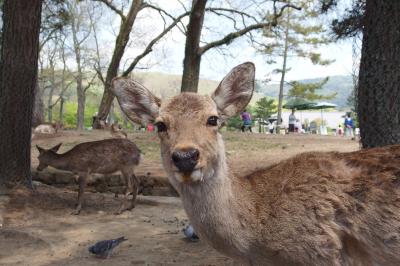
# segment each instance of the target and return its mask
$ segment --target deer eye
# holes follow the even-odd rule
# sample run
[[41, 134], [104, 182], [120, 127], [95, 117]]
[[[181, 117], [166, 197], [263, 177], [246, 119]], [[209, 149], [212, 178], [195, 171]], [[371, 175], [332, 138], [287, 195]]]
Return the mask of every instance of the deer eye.
[[167, 125], [166, 127], [165, 123], [161, 122], [157, 122], [156, 124], [155, 122], [156, 129], [157, 127], [157, 132], [163, 132], [167, 131]]
[[218, 117], [216, 116], [210, 116], [207, 121], [207, 125], [212, 126], [217, 126], [218, 124]]

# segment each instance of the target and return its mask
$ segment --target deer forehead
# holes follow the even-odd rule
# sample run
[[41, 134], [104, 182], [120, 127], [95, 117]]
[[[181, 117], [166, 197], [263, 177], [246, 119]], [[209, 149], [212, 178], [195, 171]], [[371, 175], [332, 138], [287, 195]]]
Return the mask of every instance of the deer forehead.
[[218, 114], [217, 108], [215, 103], [210, 96], [200, 95], [193, 93], [183, 93], [179, 95], [174, 97], [167, 102], [161, 106], [159, 114], [161, 118], [167, 116], [171, 119], [182, 121], [183, 120], [187, 122], [208, 119], [206, 118], [213, 115], [217, 116]]

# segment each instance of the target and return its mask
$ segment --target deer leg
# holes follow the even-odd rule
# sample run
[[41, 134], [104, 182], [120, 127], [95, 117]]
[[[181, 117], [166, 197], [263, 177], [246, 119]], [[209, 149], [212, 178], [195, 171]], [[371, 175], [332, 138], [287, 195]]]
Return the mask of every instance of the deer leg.
[[[139, 184], [137, 179], [133, 172], [133, 169], [130, 169], [122, 171], [123, 178], [124, 177], [126, 189], [125, 192], [125, 196], [121, 205], [119, 209], [115, 214], [120, 214], [126, 210], [130, 210], [134, 208]], [[132, 199], [130, 201], [129, 198], [130, 195], [132, 195]]]
[[89, 176], [89, 172], [88, 172], [84, 174], [79, 174], [79, 183], [78, 200], [77, 205], [75, 209], [71, 214], [75, 215], [79, 215], [82, 208], [83, 196], [86, 184], [87, 177]]

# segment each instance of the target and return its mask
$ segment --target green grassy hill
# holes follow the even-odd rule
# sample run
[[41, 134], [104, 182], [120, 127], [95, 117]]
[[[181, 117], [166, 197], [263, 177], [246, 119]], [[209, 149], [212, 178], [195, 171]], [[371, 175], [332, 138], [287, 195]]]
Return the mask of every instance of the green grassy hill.
[[[132, 76], [159, 97], [163, 99], [167, 99], [179, 93], [180, 91], [181, 76], [156, 72], [136, 72]], [[342, 108], [347, 108], [347, 96], [351, 93], [352, 85], [352, 80], [350, 76], [333, 76], [324, 87], [321, 93], [326, 95], [337, 91], [337, 96], [333, 99], [328, 101], [335, 103]], [[87, 90], [85, 118], [85, 126], [90, 127], [92, 117], [98, 109], [104, 89], [100, 81], [99, 81]], [[73, 84], [64, 95], [66, 99], [65, 106], [65, 119], [66, 124], [72, 127], [75, 123], [76, 119], [76, 108], [77, 104], [75, 84]], [[278, 96], [279, 84], [265, 84], [261, 82], [256, 82], [256, 91], [253, 96], [250, 105], [254, 106], [257, 101], [261, 98], [267, 96], [271, 97], [277, 100]], [[217, 87], [220, 81], [201, 79], [199, 83], [199, 94], [211, 94]], [[116, 118], [120, 121], [122, 116], [118, 104], [115, 103], [114, 107]], [[58, 120], [59, 103], [54, 108], [53, 120]], [[46, 106], [48, 98], [48, 89], [43, 94], [43, 99]], [[57, 89], [54, 91], [53, 102], [57, 100], [59, 91]], [[314, 82], [322, 80], [320, 79], [311, 79], [307, 80], [301, 80], [301, 82]], [[286, 93], [290, 87], [286, 86], [285, 91]]]
[[[328, 81], [322, 89], [320, 94], [328, 95], [333, 93], [337, 93], [336, 97], [328, 101], [336, 104], [342, 108], [348, 108], [347, 99], [350, 94], [351, 94], [353, 86], [352, 80], [352, 76], [331, 76]], [[258, 82], [257, 87], [257, 91], [262, 94], [273, 98], [277, 98], [279, 90], [279, 84], [263, 84], [260, 82]], [[309, 83], [320, 82], [324, 78], [316, 78], [318, 79], [313, 79], [297, 80], [300, 82]], [[286, 94], [290, 88], [288, 85], [285, 85], [284, 90], [284, 94]]]

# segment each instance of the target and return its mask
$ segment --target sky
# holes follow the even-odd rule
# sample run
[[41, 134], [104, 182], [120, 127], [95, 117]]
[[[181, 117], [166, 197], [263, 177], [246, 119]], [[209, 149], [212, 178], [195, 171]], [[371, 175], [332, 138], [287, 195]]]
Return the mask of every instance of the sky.
[[[214, 49], [209, 50], [202, 58], [200, 77], [205, 79], [220, 80], [235, 66], [248, 60], [256, 64], [256, 78], [262, 80], [270, 79], [270, 83], [278, 83], [281, 75], [272, 73], [274, 69], [281, 67], [280, 65], [271, 65], [266, 63], [266, 57], [256, 51], [249, 43], [248, 38], [243, 36], [236, 40], [228, 46], [223, 46], [224, 54]], [[331, 65], [323, 66], [313, 65], [310, 60], [298, 58], [289, 58], [288, 65], [291, 69], [287, 74], [286, 81], [316, 78], [338, 75], [351, 75], [353, 63], [352, 56], [352, 40], [348, 40], [329, 44], [318, 49], [324, 59], [328, 59], [335, 60]], [[163, 45], [167, 59], [158, 61], [159, 65], [155, 65], [151, 70], [181, 75], [182, 71], [182, 65], [184, 54], [184, 45], [185, 39], [182, 33], [175, 29], [171, 34], [169, 39]], [[226, 33], [230, 31], [222, 28], [229, 28], [230, 24], [221, 24], [221, 19], [207, 14], [205, 20], [209, 20], [207, 27], [202, 31], [203, 39], [214, 40], [223, 36], [214, 33], [212, 27], [216, 30]], [[349, 1], [342, 1], [343, 4], [349, 4]], [[282, 64], [281, 59], [278, 59], [278, 64]], [[154, 14], [149, 14], [152, 19]], [[343, 10], [345, 6], [339, 8]], [[171, 3], [175, 1], [167, 1]], [[338, 8], [337, 12], [341, 12]]]
[[[259, 53], [250, 45], [247, 37], [240, 37], [228, 46], [223, 46], [222, 50], [212, 49], [205, 53], [202, 58], [200, 77], [205, 79], [220, 80], [236, 65], [248, 61], [255, 63], [256, 67], [256, 78], [260, 80], [270, 79], [270, 83], [278, 83], [281, 75], [271, 73], [280, 65], [271, 65], [266, 63], [266, 57]], [[313, 65], [309, 60], [297, 58], [289, 58], [288, 65], [291, 69], [286, 76], [286, 81], [316, 78], [337, 75], [351, 75], [352, 69], [352, 41], [348, 40], [329, 44], [318, 49], [324, 59], [336, 60], [331, 64], [327, 66]], [[156, 45], [151, 53], [142, 60], [136, 71], [155, 71], [173, 74], [181, 75], [184, 55], [185, 37], [176, 27], [167, 37]], [[146, 10], [140, 12], [131, 34], [130, 48], [126, 50], [121, 66], [126, 68], [135, 56], [142, 52], [147, 43], [155, 36], [162, 31], [164, 25], [157, 12]], [[101, 50], [105, 58], [111, 58], [111, 53], [115, 40], [115, 36], [120, 24], [117, 16], [112, 12], [106, 11], [98, 18], [101, 23], [100, 36]], [[229, 21], [223, 23], [220, 18], [206, 14], [206, 26], [202, 30], [203, 39], [210, 41], [217, 39], [231, 31]], [[183, 10], [178, 10], [181, 6], [178, 1], [166, 1], [154, 0], [155, 4], [167, 9], [173, 13], [180, 14]], [[223, 0], [215, 0], [210, 3], [217, 3]], [[187, 25], [187, 18], [182, 24]], [[281, 64], [281, 59], [277, 59], [278, 63]], [[103, 65], [107, 65], [106, 59]]]

